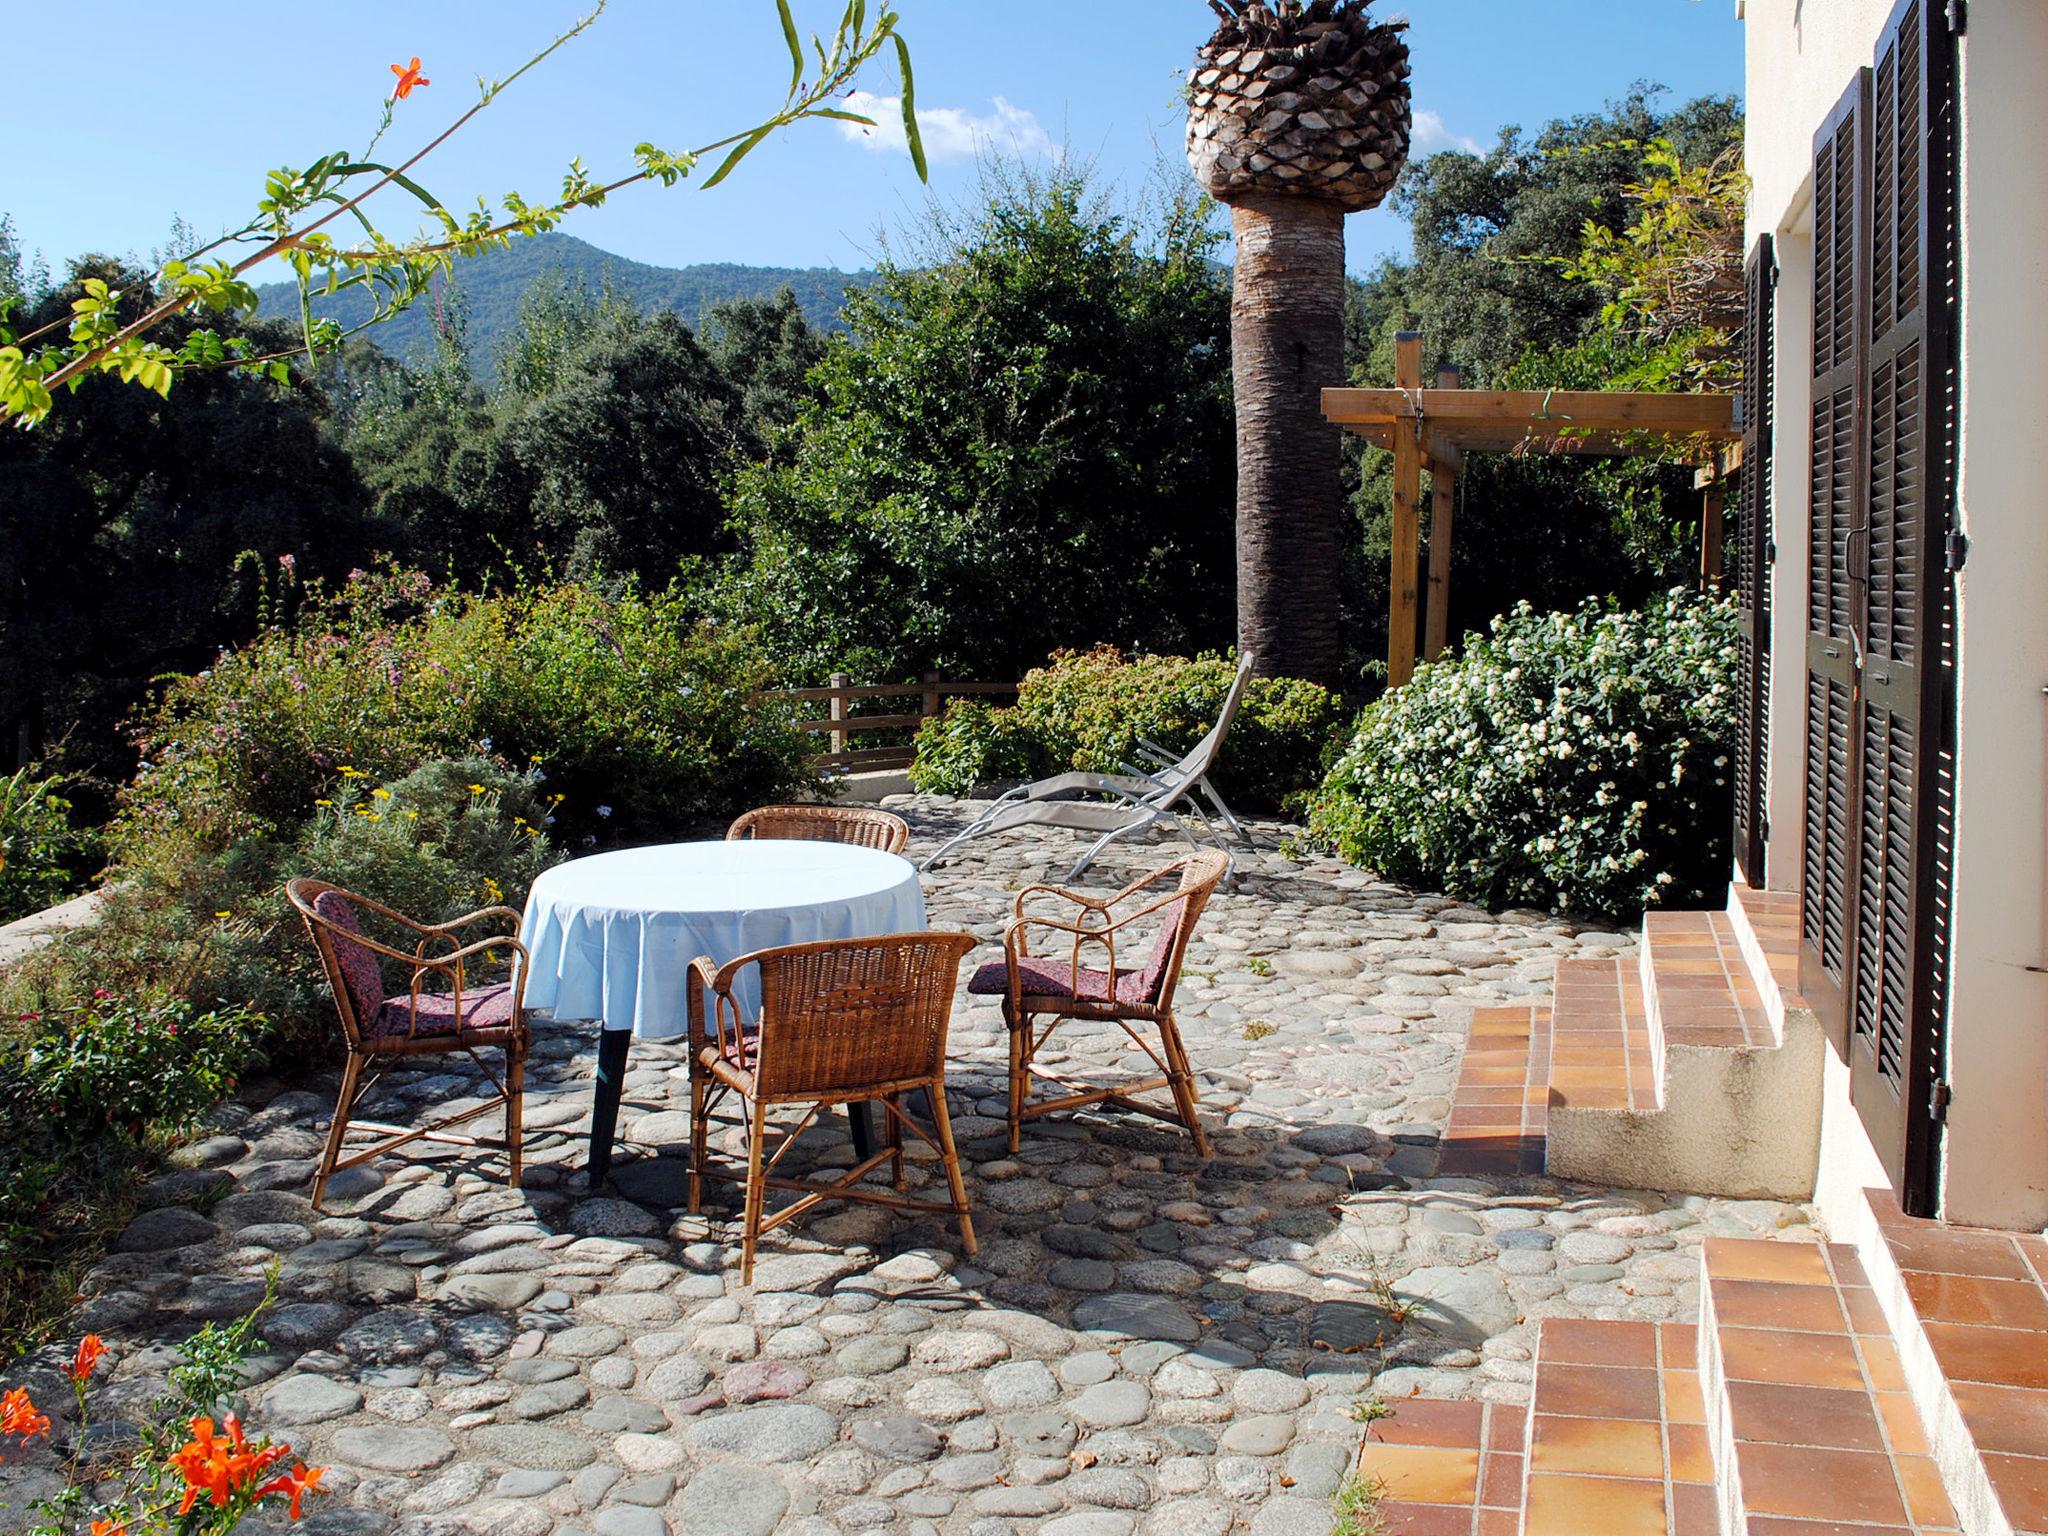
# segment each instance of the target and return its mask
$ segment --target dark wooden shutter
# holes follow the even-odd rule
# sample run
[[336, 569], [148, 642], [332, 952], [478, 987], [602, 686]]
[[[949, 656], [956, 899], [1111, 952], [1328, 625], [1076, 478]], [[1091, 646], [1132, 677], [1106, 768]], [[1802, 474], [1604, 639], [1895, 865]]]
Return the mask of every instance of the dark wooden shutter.
[[1952, 521], [1953, 284], [1951, 46], [1945, 13], [1937, 0], [1903, 0], [1882, 37], [1869, 87], [1870, 155], [1866, 487], [1855, 576], [1864, 593], [1863, 662], [1856, 700], [1854, 913], [1847, 977], [1853, 1099], [1903, 1199], [1916, 1179], [1931, 1185], [1933, 1122], [1926, 1103], [1935, 1080], [1943, 1000], [1937, 990], [1938, 881], [1942, 878], [1943, 757], [1950, 749], [1944, 627], [1950, 604], [1947, 547]]
[[1854, 852], [1852, 805], [1855, 780], [1853, 713], [1862, 598], [1852, 565], [1865, 456], [1864, 296], [1868, 286], [1866, 202], [1870, 71], [1862, 70], [1816, 136], [1814, 166], [1814, 271], [1809, 492], [1806, 689], [1806, 758], [1803, 791], [1803, 860], [1801, 894], [1802, 990], [1841, 1040], [1845, 1023], [1844, 968], [1849, 951]]
[[1737, 722], [1734, 762], [1736, 860], [1750, 886], [1762, 889], [1766, 878], [1766, 808], [1770, 630], [1771, 468], [1773, 389], [1773, 298], [1776, 270], [1772, 237], [1760, 237], [1745, 266], [1745, 293], [1742, 463], [1736, 505], [1731, 583], [1738, 606], [1739, 630]]

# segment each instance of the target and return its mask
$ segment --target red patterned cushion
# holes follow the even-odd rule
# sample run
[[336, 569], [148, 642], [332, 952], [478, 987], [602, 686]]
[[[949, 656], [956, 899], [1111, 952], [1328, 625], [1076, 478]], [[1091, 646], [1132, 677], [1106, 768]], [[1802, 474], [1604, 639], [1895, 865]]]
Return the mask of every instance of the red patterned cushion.
[[328, 937], [341, 972], [351, 1007], [360, 1027], [375, 1032], [386, 992], [380, 957], [366, 945], [355, 941], [365, 934], [354, 905], [337, 890], [320, 893], [313, 903], [314, 912], [329, 924]]
[[[1108, 971], [1082, 965], [1077, 991], [1071, 963], [1031, 955], [1019, 961], [1021, 989], [1025, 995], [1070, 998], [1098, 1002], [1108, 1001]], [[1129, 1004], [1148, 1004], [1158, 1000], [1184, 904], [1177, 901], [1160, 909], [1161, 927], [1144, 967], [1136, 971], [1119, 970], [1116, 982], [1116, 1001]], [[1003, 995], [1010, 989], [1007, 960], [984, 963], [970, 978], [968, 990], [972, 994]], [[1105, 952], [1100, 945], [1083, 944], [1082, 954], [1101, 957]]]
[[[381, 1037], [442, 1036], [454, 1034], [458, 1026], [454, 995], [422, 992], [418, 1000], [416, 1028], [411, 997], [402, 994], [382, 1001], [372, 1033]], [[512, 1021], [512, 992], [510, 983], [500, 983], [465, 990], [462, 996], [461, 1024], [464, 1031], [503, 1027]]]

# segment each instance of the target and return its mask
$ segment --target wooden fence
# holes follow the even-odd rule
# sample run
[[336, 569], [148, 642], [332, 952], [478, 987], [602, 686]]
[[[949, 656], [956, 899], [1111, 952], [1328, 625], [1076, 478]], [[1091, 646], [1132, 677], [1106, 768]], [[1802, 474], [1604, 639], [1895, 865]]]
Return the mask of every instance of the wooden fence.
[[[777, 690], [761, 694], [762, 700], [827, 705], [825, 716], [797, 720], [797, 729], [828, 736], [831, 747], [817, 760], [824, 772], [838, 773], [905, 768], [913, 761], [914, 748], [905, 741], [861, 747], [852, 746], [852, 737], [883, 732], [900, 738], [940, 713], [947, 699], [959, 696], [1015, 696], [1018, 684], [941, 681], [937, 673], [927, 673], [919, 684], [852, 685], [848, 674], [834, 673], [827, 687]], [[918, 711], [887, 714], [856, 712], [856, 706], [891, 700], [917, 700]]]

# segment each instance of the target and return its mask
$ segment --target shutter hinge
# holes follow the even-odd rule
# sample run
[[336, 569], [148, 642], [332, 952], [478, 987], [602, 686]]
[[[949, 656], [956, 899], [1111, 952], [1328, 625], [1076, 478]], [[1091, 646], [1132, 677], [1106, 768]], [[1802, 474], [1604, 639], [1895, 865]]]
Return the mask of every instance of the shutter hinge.
[[1777, 554], [1777, 547], [1774, 539], [1766, 539], [1764, 546], [1764, 562], [1768, 565], [1775, 565]]
[[1951, 530], [1946, 537], [1945, 546], [1946, 568], [1951, 574], [1962, 569], [1968, 554], [1969, 542], [1966, 535], [1960, 530]]
[[1967, 0], [1947, 0], [1945, 11], [1948, 26], [1952, 34], [1960, 36], [1965, 34], [1967, 29]]
[[1774, 290], [1778, 285], [1782, 267], [1774, 259], [1770, 266], [1768, 276], [1768, 285]]
[[1929, 1107], [1930, 1119], [1937, 1124], [1944, 1124], [1952, 1095], [1950, 1085], [1945, 1081], [1938, 1081], [1933, 1084], [1930, 1092]]

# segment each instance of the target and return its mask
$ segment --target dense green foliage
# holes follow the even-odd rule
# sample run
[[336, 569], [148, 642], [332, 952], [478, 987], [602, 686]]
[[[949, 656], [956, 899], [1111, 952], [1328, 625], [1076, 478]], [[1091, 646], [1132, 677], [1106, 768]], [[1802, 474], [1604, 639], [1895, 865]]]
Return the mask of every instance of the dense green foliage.
[[720, 588], [727, 612], [757, 625], [786, 673], [813, 680], [838, 667], [877, 681], [935, 667], [956, 676], [1010, 677], [1076, 640], [1168, 650], [1227, 640], [1233, 576], [1227, 285], [1209, 258], [1216, 244], [1197, 207], [1175, 204], [1142, 225], [1102, 207], [1075, 173], [995, 180], [973, 213], [937, 221], [914, 261], [885, 260], [873, 287], [849, 298], [850, 341], [835, 344], [811, 376], [821, 395], [798, 412], [790, 462], [752, 465], [739, 474], [733, 509], [745, 550]]
[[1412, 682], [1369, 707], [1311, 806], [1310, 828], [1323, 844], [1394, 879], [1426, 884], [1491, 907], [1524, 904], [1627, 917], [1645, 908], [1717, 900], [1727, 881], [1736, 624], [1733, 606], [1678, 591], [1633, 611], [1594, 601], [1571, 613], [1538, 613], [1523, 604], [1452, 657], [1419, 668]]
[[[1426, 384], [1440, 363], [1458, 366], [1466, 388], [1684, 387], [1684, 370], [1649, 368], [1658, 346], [1608, 314], [1637, 269], [1587, 256], [1612, 253], [1650, 209], [1661, 214], [1681, 204], [1628, 190], [1655, 186], [1666, 147], [1687, 166], [1708, 167], [1740, 143], [1741, 112], [1733, 100], [1708, 97], [1667, 111], [1642, 88], [1605, 111], [1553, 122], [1532, 137], [1510, 128], [1485, 155], [1444, 152], [1411, 163], [1393, 200], [1415, 232], [1411, 259], [1388, 262], [1351, 288], [1346, 345], [1354, 383], [1392, 385], [1394, 334], [1415, 329], [1424, 335]], [[1479, 454], [1468, 457], [1455, 517], [1449, 631], [1454, 637], [1527, 600], [1540, 609], [1572, 607], [1587, 596], [1614, 595], [1635, 603], [1696, 573], [1698, 509], [1687, 466], [1654, 462]], [[1359, 555], [1348, 585], [1347, 629], [1361, 664], [1383, 655], [1391, 516], [1391, 455], [1351, 439], [1353, 505], [1360, 527]], [[1723, 274], [1739, 294], [1739, 258]]]
[[0, 924], [8, 923], [56, 903], [73, 890], [95, 856], [97, 839], [88, 831], [74, 824], [72, 806], [60, 777], [40, 774], [32, 767], [24, 767], [0, 779]]
[[[556, 232], [484, 253], [462, 264], [454, 280], [468, 304], [480, 378], [494, 384], [504, 345], [519, 334], [529, 291], [559, 275], [587, 289], [613, 291], [638, 312], [671, 311], [693, 329], [703, 328], [720, 305], [766, 299], [787, 288], [811, 327], [829, 333], [843, 328], [839, 313], [848, 291], [873, 282], [872, 272], [709, 263], [675, 268], [637, 262], [608, 253], [574, 236]], [[388, 357], [422, 366], [431, 361], [436, 345], [432, 308], [423, 304], [396, 315], [367, 334]], [[369, 316], [369, 297], [352, 290], [314, 302], [315, 315], [352, 327]], [[260, 318], [297, 319], [296, 286], [278, 283], [259, 286]]]
[[71, 1246], [103, 1224], [102, 1190], [147, 1160], [147, 1139], [187, 1127], [231, 1088], [253, 1054], [261, 1022], [238, 1008], [203, 1012], [156, 989], [120, 998], [101, 989], [64, 1008], [22, 1011], [0, 1030], [0, 1339], [22, 1324]]
[[[1216, 720], [1236, 670], [1233, 658], [1212, 653], [1195, 658], [1149, 655], [1128, 659], [1110, 647], [1065, 655], [1025, 676], [1016, 705], [994, 708], [979, 700], [960, 699], [920, 729], [911, 779], [919, 790], [962, 795], [985, 783], [1043, 777], [1069, 768], [1119, 774], [1145, 762], [1140, 740], [1148, 740], [1177, 755], [1194, 745]], [[1344, 714], [1339, 699], [1314, 683], [1262, 677], [1249, 685], [1211, 781], [1236, 810], [1274, 811], [1319, 781]]]
[[[116, 777], [126, 775], [120, 723], [158, 674], [199, 668], [220, 644], [247, 632], [256, 622], [256, 584], [243, 552], [255, 551], [258, 571], [289, 553], [304, 575], [339, 574], [369, 554], [370, 536], [350, 460], [325, 432], [328, 407], [323, 391], [310, 385], [280, 386], [231, 372], [194, 374], [168, 400], [110, 381], [93, 381], [35, 431], [0, 431], [0, 657], [0, 744], [33, 758], [53, 746], [52, 762]], [[91, 257], [75, 264], [66, 283], [31, 296], [28, 324], [61, 316], [91, 275], [123, 278], [117, 264]], [[173, 340], [189, 325], [176, 318], [165, 326]]]

